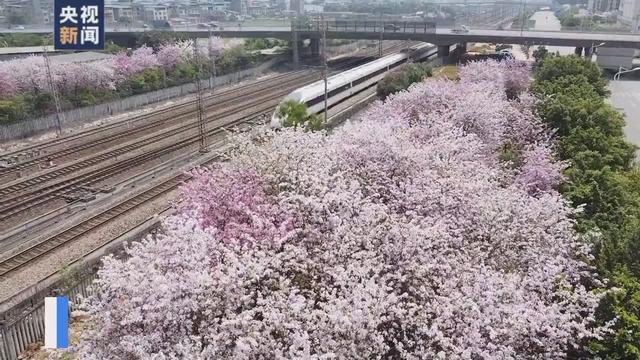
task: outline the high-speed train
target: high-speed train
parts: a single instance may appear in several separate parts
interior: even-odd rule
[[[327,104],[328,108],[376,84],[383,79],[387,72],[405,63],[410,59],[417,61],[424,59],[435,54],[437,50],[435,44],[421,43],[404,50],[399,53],[390,55],[329,77],[327,81]],[[309,113],[318,113],[324,111],[324,97],[325,93],[324,80],[321,80],[295,90],[284,98],[281,104],[291,100],[306,103]],[[276,110],[271,119],[271,126],[275,128],[281,127],[282,120],[279,115],[279,109]]]

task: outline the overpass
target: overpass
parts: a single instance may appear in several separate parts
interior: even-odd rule
[[[640,34],[626,33],[553,31],[473,29],[465,33],[454,33],[451,28],[435,28],[432,23],[410,22],[401,22],[385,23],[365,21],[355,21],[344,22],[337,21],[324,23],[327,39],[362,39],[407,40],[422,41],[440,45],[472,42],[581,47],[591,47],[599,44],[606,43],[606,47],[640,49]],[[196,30],[176,28],[168,31],[188,37],[207,37],[211,34],[228,38],[274,38],[288,40],[320,39],[322,35],[322,25],[315,23],[310,25],[294,26],[293,32],[290,26],[270,27],[226,27],[212,31],[206,30]],[[124,44],[134,44],[136,36],[151,30],[139,28],[121,31],[107,30],[105,39]],[[51,34],[51,29],[11,31],[17,33]],[[396,25],[396,29],[388,28],[390,24]]]

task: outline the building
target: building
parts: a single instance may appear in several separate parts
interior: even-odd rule
[[[640,17],[640,0],[621,0],[619,8],[620,12],[621,12],[617,19],[622,23],[631,27],[633,32],[638,32],[640,29],[639,25],[640,25],[639,19]]]
[[[0,2],[0,23],[5,25],[16,24],[24,24],[28,23],[39,24],[51,24],[53,20],[53,0],[5,0]]]
[[[105,4],[105,20],[107,24],[120,23],[133,23],[136,19],[132,5],[124,4]]]
[[[290,5],[290,11],[294,12],[297,14],[303,14],[304,12],[304,0],[291,0]]]
[[[229,10],[241,15],[246,15],[248,10],[247,9],[248,7],[247,0],[231,0],[230,3]]]
[[[610,12],[615,11],[619,9],[621,0],[589,0],[588,5],[588,9],[595,13],[600,12]]]
[[[322,14],[324,11],[324,7],[323,5],[319,5],[305,4],[304,8],[304,12],[310,14]]]

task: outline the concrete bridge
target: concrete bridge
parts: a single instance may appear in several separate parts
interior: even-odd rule
[[[382,36],[384,40],[409,40],[422,41],[441,45],[474,42],[556,46],[589,47],[604,43],[608,47],[640,49],[640,34],[624,33],[568,32],[567,31],[503,30],[472,29],[466,33],[455,33],[449,28],[443,28],[422,30],[418,27],[401,28],[395,31],[380,27],[338,28],[332,29],[326,32],[326,38],[331,39],[378,39]],[[310,39],[318,39],[322,37],[322,32],[314,29],[300,29],[296,31],[297,35],[289,28],[284,27],[278,28],[246,28],[226,28],[212,33],[218,36],[232,38],[274,38],[288,40],[293,40],[295,35],[299,40]],[[106,39],[127,43],[129,38],[133,38],[143,31],[129,31],[107,32]],[[199,30],[174,30],[175,33],[182,34],[188,37],[207,37],[212,32]]]
[[[189,37],[206,37],[213,33],[218,36],[230,38],[274,38],[288,40],[320,39],[322,35],[322,27],[326,28],[326,38],[331,39],[373,39],[396,40],[409,40],[422,41],[440,45],[475,42],[557,46],[588,47],[606,43],[606,47],[640,49],[640,34],[626,33],[550,31],[473,29],[464,33],[454,33],[451,28],[435,28],[432,23],[412,22],[393,22],[385,23],[366,21],[332,21],[321,24],[315,23],[291,27],[287,26],[273,27],[226,27],[212,31],[206,30],[192,30],[176,28],[169,31]],[[106,40],[113,40],[118,43],[134,45],[136,35],[151,30],[134,28],[123,31],[106,30]],[[19,33],[51,34],[51,29],[7,31]]]
[[[293,41],[294,61],[296,63],[304,40],[311,40],[311,53],[318,53],[320,40],[325,32],[328,39],[408,40],[427,42],[438,45],[441,50],[438,55],[446,56],[451,45],[471,42],[521,44],[526,45],[568,46],[576,48],[576,53],[582,53],[583,48],[586,55],[590,55],[590,50],[601,45],[609,48],[640,49],[640,35],[631,33],[583,32],[519,30],[472,29],[466,32],[457,32],[450,28],[436,28],[435,24],[426,22],[380,21],[335,21],[319,21],[295,22],[291,26],[269,27],[248,27],[240,26],[219,28],[213,31],[207,30],[173,29],[168,31],[187,37],[207,37],[212,34],[229,38],[275,38]],[[146,29],[131,29],[124,31],[107,31],[106,39],[128,47],[134,47],[138,34],[150,31]],[[51,29],[40,31],[29,30],[15,32],[32,33],[50,33]]]

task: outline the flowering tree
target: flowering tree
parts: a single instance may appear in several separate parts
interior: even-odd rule
[[[119,74],[126,78],[150,68],[160,67],[160,64],[152,48],[143,45],[143,46],[133,51],[133,52],[130,56],[123,52],[116,55],[113,60],[114,67]]]
[[[128,260],[107,259],[99,273],[95,296],[87,303],[95,321],[80,347],[84,359],[133,358],[255,359],[260,358],[348,359],[354,358],[453,359],[562,358],[570,351],[580,351],[585,339],[599,336],[605,330],[593,326],[593,315],[600,298],[585,287],[598,281],[583,260],[590,256],[571,227],[573,211],[556,191],[561,165],[554,161],[547,136],[528,108],[532,102],[522,93],[521,100],[508,100],[502,83],[493,78],[469,81],[463,73],[461,83],[429,80],[370,108],[362,122],[346,124],[329,135],[290,129],[275,133],[269,130],[237,137],[231,162],[193,172],[193,180],[182,187],[183,197],[175,216],[164,223],[165,232],[128,248]],[[505,144],[519,144],[521,161],[504,167],[500,152]]]
[[[152,48],[143,46],[133,51],[130,55],[123,51],[109,59],[97,61],[78,63],[68,63],[63,66],[52,66],[52,78],[57,90],[64,94],[85,89],[91,89],[106,90],[115,89],[116,84],[127,80],[134,75],[149,69],[163,68],[165,70],[173,70],[180,62],[187,62],[192,60],[192,51],[189,50],[190,42],[186,41],[164,43],[155,54]],[[30,56],[26,58],[0,62],[0,96],[8,97],[20,93],[39,93],[51,91],[44,59],[42,56]],[[225,48],[220,38],[213,37],[210,41],[214,53],[218,54]],[[203,55],[208,56],[208,49],[202,49]],[[51,57],[54,62],[55,57]]]
[[[224,40],[221,38],[216,36],[212,36],[208,38],[208,50],[212,55],[216,56],[220,54],[225,48]]]
[[[0,96],[8,96],[14,94],[17,89],[17,84],[13,76],[4,69],[0,69]]]

